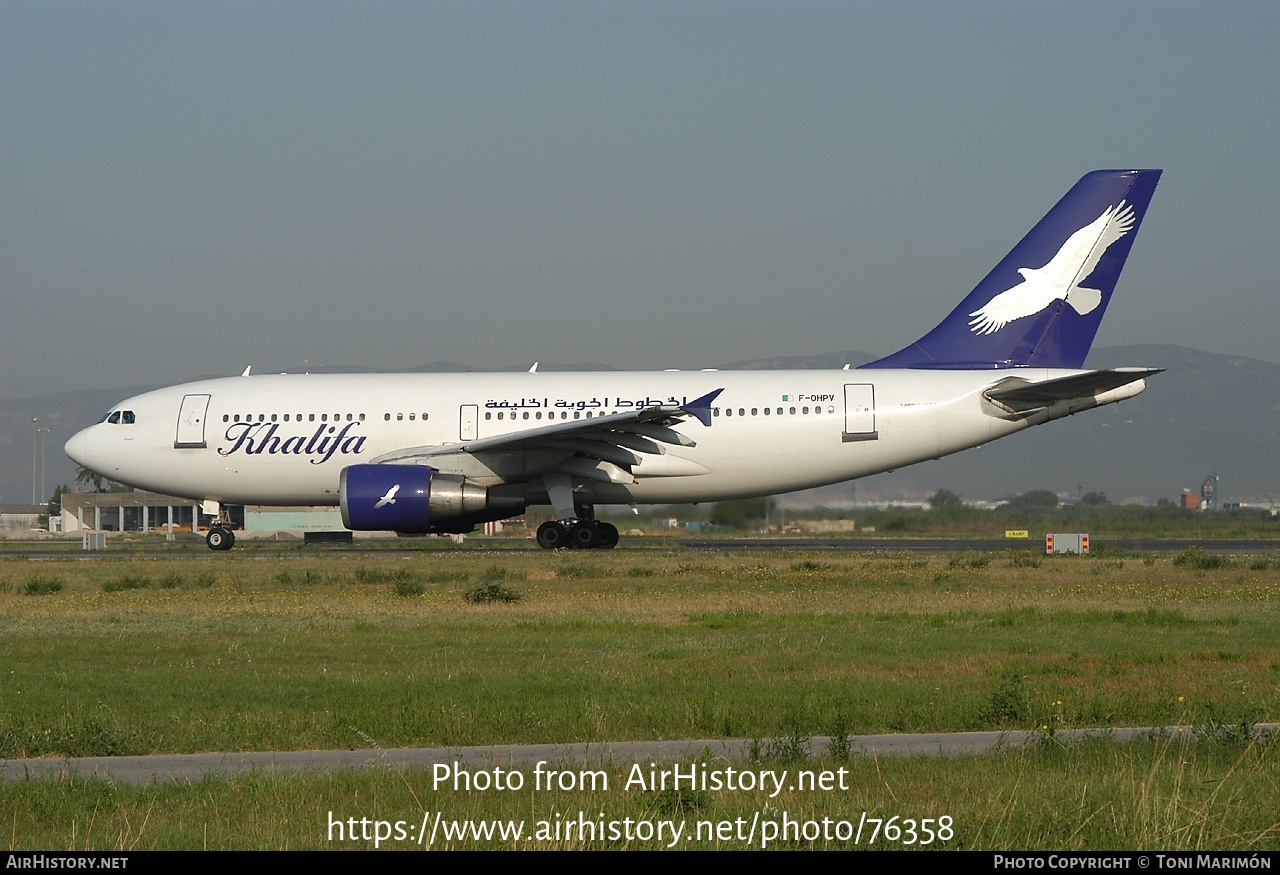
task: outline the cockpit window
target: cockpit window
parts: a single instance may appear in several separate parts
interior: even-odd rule
[[[135,424],[135,412],[128,410],[122,411],[116,410],[110,412],[100,420],[101,423],[120,424]]]

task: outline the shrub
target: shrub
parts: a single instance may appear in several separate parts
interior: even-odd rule
[[[748,750],[748,757],[753,762],[777,761],[788,762],[796,762],[805,760],[811,757],[810,737],[798,728],[794,728],[789,734],[767,739],[756,738],[752,740]]]
[[[828,757],[840,760],[850,759],[853,754],[853,738],[849,721],[844,714],[840,713],[831,721],[826,753]]]
[[[1227,566],[1229,563],[1227,559],[1198,545],[1193,545],[1185,549],[1174,557],[1173,562],[1174,566],[1187,567],[1204,570]]]
[[[414,597],[422,595],[425,591],[425,587],[422,583],[415,579],[406,577],[396,581],[394,588],[395,595],[402,597]]]
[[[416,580],[418,576],[414,570],[406,567],[396,568],[367,568],[362,566],[355,569],[355,577],[360,584],[373,585],[386,583],[397,584]]]
[[[597,572],[592,567],[575,565],[566,565],[556,570],[556,576],[560,578],[571,579],[581,579],[596,576]]]
[[[1029,550],[1009,550],[1010,567],[1015,567],[1038,568],[1041,564],[1041,558]]]
[[[48,595],[56,593],[62,590],[64,584],[60,578],[52,576],[37,575],[30,578],[23,589],[27,595]]]
[[[520,601],[522,596],[519,592],[502,583],[490,580],[479,584],[467,590],[463,597],[468,603],[478,604],[500,602],[511,603]]]
[[[962,568],[981,569],[987,567],[990,560],[988,556],[980,554],[971,550],[961,554],[953,556],[949,561],[949,567],[954,568]]]
[[[354,574],[357,581],[362,584],[375,584],[390,581],[396,579],[396,574],[385,570],[377,568],[369,568],[362,566],[355,569]]]
[[[1026,724],[1030,718],[1029,697],[1022,676],[1016,673],[1005,673],[992,693],[990,703],[981,709],[980,716],[981,722],[988,725],[997,725],[1010,724],[1019,725]]]
[[[151,583],[149,577],[141,576],[127,575],[107,582],[103,584],[103,592],[117,592],[127,590],[148,588]]]

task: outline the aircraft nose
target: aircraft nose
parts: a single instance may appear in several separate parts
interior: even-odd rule
[[[89,429],[83,429],[71,437],[64,446],[64,452],[73,461],[86,468],[93,468],[88,459],[89,451]]]

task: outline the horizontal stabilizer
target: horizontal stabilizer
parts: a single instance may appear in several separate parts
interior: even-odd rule
[[[1163,370],[1147,368],[1122,368],[1117,369],[1094,371],[1031,384],[1015,378],[1003,382],[985,392],[986,397],[1012,412],[1021,413],[1050,406],[1060,402],[1095,397],[1104,393],[1142,380]]]

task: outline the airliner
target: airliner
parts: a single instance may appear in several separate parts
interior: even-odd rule
[[[448,374],[250,374],[195,382],[130,397],[66,442],[66,452],[76,463],[124,484],[196,500],[214,519],[205,540],[214,551],[234,545],[227,505],[339,505],[347,529],[404,533],[466,533],[481,523],[521,515],[529,505],[550,504],[555,516],[536,531],[542,548],[612,548],[620,540],[616,526],[595,519],[595,506],[709,502],[774,494],[828,485],[948,455],[1076,412],[1134,397],[1159,368],[1083,369],[1083,364],[1161,174],[1161,170],[1104,170],[1086,174],[940,324],[909,346],[857,369],[780,371],[541,372]]]

